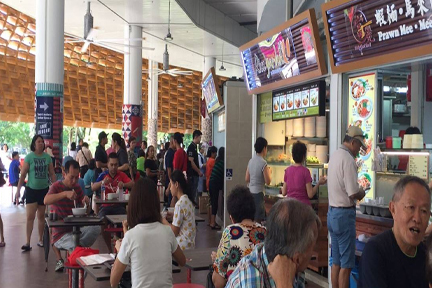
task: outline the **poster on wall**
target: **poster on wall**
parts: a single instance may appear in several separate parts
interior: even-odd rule
[[[259,105],[259,112],[260,122],[261,124],[269,122],[273,121],[272,120],[272,94],[271,92],[267,92],[259,95],[259,100],[260,98]]]
[[[349,78],[349,89],[348,93],[349,97],[348,106],[348,128],[352,126],[357,126],[362,129],[365,137],[365,142],[368,148],[361,155],[357,155],[356,160],[357,166],[359,167],[358,182],[364,188],[370,184],[371,189],[367,192],[366,197],[373,199],[375,194],[374,188],[375,172],[372,171],[372,153],[376,143],[375,139],[376,131],[376,121],[375,117],[376,99],[375,85],[376,77],[375,73],[373,73]]]

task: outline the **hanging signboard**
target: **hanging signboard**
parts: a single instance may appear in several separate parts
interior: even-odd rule
[[[432,54],[432,1],[392,0],[377,1],[373,0],[333,0],[322,5],[324,23],[331,65],[333,73],[341,73],[355,70],[404,60],[422,56]]]
[[[326,85],[325,81],[318,81],[316,82],[310,83],[292,88],[275,91],[273,92],[272,111],[273,111],[272,116],[273,121],[304,117],[315,116],[325,116],[325,103]]]
[[[265,92],[321,76],[327,72],[324,61],[317,23],[314,9],[310,9],[295,17],[256,38],[240,47],[240,52],[242,60],[246,83],[249,94],[256,94]]]
[[[348,105],[348,128],[351,126],[357,126],[362,129],[365,137],[365,141],[367,148],[363,155],[357,155],[356,160],[357,166],[359,167],[358,182],[364,188],[370,185],[371,189],[367,193],[366,197],[369,198],[374,199],[374,184],[375,172],[372,171],[372,154],[376,143],[375,139],[376,131],[375,111],[376,105],[376,95],[375,83],[376,75],[374,73],[349,78],[349,91],[347,91],[349,96]]]

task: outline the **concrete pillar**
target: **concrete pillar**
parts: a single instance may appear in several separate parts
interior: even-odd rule
[[[155,71],[158,67],[158,62],[152,61],[154,60],[149,60],[149,72],[148,74],[150,78],[148,82],[148,134],[147,141],[149,146],[152,145],[157,149],[157,137],[158,103],[158,78],[157,71]]]
[[[201,119],[201,132],[203,133],[202,138],[202,142],[210,143],[212,140],[212,117],[210,117],[206,112],[206,117]],[[205,57],[204,62],[203,68],[203,72],[202,74],[204,79],[205,76],[212,67],[214,67],[216,71],[216,59],[213,57]],[[204,97],[202,94],[202,99],[204,99]]]
[[[409,103],[411,106],[411,117],[410,126],[417,127],[423,132],[422,125],[424,100],[425,90],[425,83],[424,85],[426,79],[424,65],[417,63],[413,63],[411,66],[411,103]]]
[[[143,121],[142,92],[142,49],[138,48],[133,48],[125,46],[124,63],[124,98],[122,110],[122,133],[126,143],[131,135],[137,138],[137,144],[140,144],[142,139]],[[138,26],[128,25],[125,28],[125,38],[129,39],[133,38],[135,39],[142,38],[142,27]],[[141,47],[142,45],[142,41],[128,41],[124,44]]]
[[[63,154],[62,131],[63,133],[63,95],[64,73],[64,0],[53,1],[47,0],[37,0],[36,13],[36,36],[38,40],[36,44],[35,75],[35,126],[36,134],[40,134],[44,138],[46,146],[51,146],[57,163],[61,165]]]

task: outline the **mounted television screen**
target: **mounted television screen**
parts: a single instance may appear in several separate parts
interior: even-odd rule
[[[214,68],[212,67],[206,75],[201,84],[202,88],[202,90],[205,100],[208,113],[210,114],[222,105],[223,105],[223,101],[220,92],[219,87],[217,87],[216,82],[216,76]]]
[[[325,104],[326,85],[325,81],[318,81],[290,88],[281,89],[273,92],[272,117],[273,121],[313,116],[325,116]]]

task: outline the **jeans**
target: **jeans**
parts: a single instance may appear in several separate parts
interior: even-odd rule
[[[194,204],[198,203],[197,195],[197,191],[199,179],[199,176],[191,176],[193,177],[189,177],[188,180],[189,188],[191,192],[190,194],[191,198],[195,202]]]
[[[327,226],[331,237],[332,255],[333,263],[341,267],[341,268],[352,269],[355,267],[355,250],[356,230],[355,225],[356,213],[355,208],[341,208],[329,207],[327,218]]]

